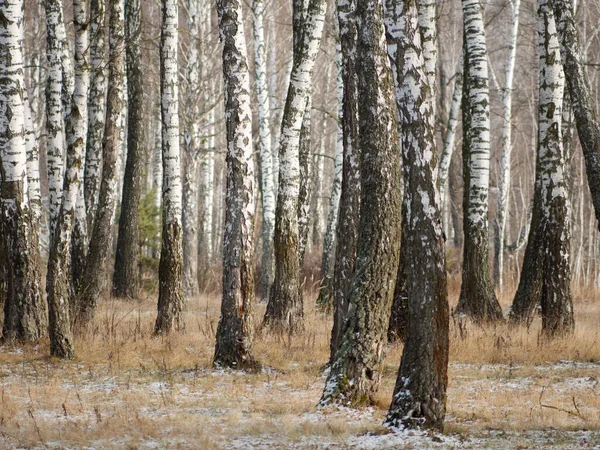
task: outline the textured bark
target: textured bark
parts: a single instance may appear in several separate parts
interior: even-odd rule
[[[490,146],[489,88],[487,54],[482,8],[479,0],[462,0],[464,25],[464,77],[462,110],[463,114],[463,157],[464,187],[464,253],[461,291],[455,314],[465,315],[478,322],[502,320],[502,312],[491,283],[489,271],[488,240],[488,206]]]
[[[452,96],[446,129],[443,138],[442,152],[440,157],[439,168],[439,183],[440,195],[443,203],[445,203],[445,195],[447,190],[448,178],[452,157],[454,152],[456,133],[461,106],[461,101],[463,93],[463,69],[464,63],[462,55],[459,61],[459,66],[458,70],[454,76],[454,83]]]
[[[184,304],[183,287],[182,185],[180,171],[179,124],[178,103],[179,99],[178,88],[178,4],[176,0],[163,0],[162,5],[161,52],[161,103],[163,171],[162,197],[163,201],[162,228],[162,242],[159,269],[159,288],[158,313],[155,325],[155,334],[169,333],[175,324],[177,330],[184,329],[182,314]]]
[[[565,157],[562,132],[562,121],[565,78],[560,60],[559,44],[553,12],[547,0],[539,0],[538,10],[540,61],[539,84],[538,145],[536,171],[536,191],[534,209],[536,215],[533,220],[520,282],[510,315],[512,321],[530,323],[536,306],[541,306],[542,318],[542,331],[548,337],[564,334],[573,331],[574,323],[571,289],[570,252],[570,209]]]
[[[106,101],[108,82],[106,71],[107,60],[106,56],[105,21],[105,0],[91,0],[90,11],[90,51],[91,81],[88,99],[88,131],[86,151],[84,179],[84,191],[87,220],[87,228],[90,233],[93,229],[93,224],[95,216],[101,179],[102,153],[102,144],[105,125]]]
[[[269,87],[267,81],[267,69],[266,44],[264,26],[265,5],[263,0],[253,0],[252,5],[253,19],[254,61],[256,84],[258,123],[259,132],[256,146],[260,156],[262,207],[262,221],[261,296],[264,302],[268,300],[271,287],[274,277],[274,264],[273,239],[275,220],[275,191],[273,167],[273,156],[270,127],[271,117],[271,111]]]
[[[45,7],[47,27],[47,49],[46,53],[47,65],[46,108],[46,134],[49,204],[50,246],[55,235],[56,224],[61,205],[64,166],[63,162],[65,150],[65,131],[63,98],[67,89],[65,85],[63,67],[64,45],[66,34],[63,19],[62,2],[58,0],[49,0],[44,3]]]
[[[514,71],[516,63],[520,0],[510,0],[512,16],[508,58],[506,63],[505,80],[501,95],[503,106],[502,151],[500,166],[499,191],[497,209],[497,216],[495,221],[494,246],[494,283],[499,289],[501,293],[503,289],[504,245],[508,212],[508,194],[510,186],[511,172],[512,130],[512,98]]]
[[[323,251],[321,263],[321,282],[317,304],[328,309],[333,309],[333,281],[337,241],[336,240],[336,231],[339,215],[342,184],[344,147],[343,130],[343,98],[344,92],[341,45],[338,40],[336,47],[336,53],[337,85],[336,89],[338,105],[338,119],[336,139],[334,170],[334,177],[331,190],[325,233],[323,240]]]
[[[140,0],[129,0],[126,5],[125,17],[126,23],[126,37],[127,41],[126,52],[128,112],[127,125],[127,159],[125,169],[122,201],[112,286],[112,294],[117,297],[136,298],[138,291],[138,271],[140,246],[139,241],[139,205],[141,196],[145,149],[144,138],[143,93],[144,95],[140,41],[141,33]]]
[[[2,256],[6,279],[6,291],[4,301],[4,320],[1,338],[8,341],[35,342],[45,335],[47,316],[41,290],[40,257],[37,235],[39,222],[36,218],[28,198],[28,145],[26,141],[27,117],[26,105],[27,99],[24,76],[23,39],[23,2],[18,0],[4,1],[0,6],[0,55],[0,179],[1,183],[0,195],[2,242]]]
[[[388,101],[394,98],[394,85],[387,55],[381,3],[370,0],[359,0],[356,7],[357,29],[357,41],[356,70],[358,77],[358,105],[362,161],[361,168],[361,201],[356,266],[349,294],[349,308],[342,339],[336,352],[321,400],[319,405],[340,404],[357,406],[370,403],[380,384],[386,333],[398,265],[400,237],[399,214],[401,206],[400,183],[400,161],[398,149],[397,109]]]
[[[241,369],[254,367],[256,363],[251,355],[252,334],[250,316],[254,296],[253,233],[253,224],[255,208],[253,147],[252,142],[252,116],[250,96],[250,83],[243,23],[242,2],[238,0],[218,0],[217,4],[221,39],[223,50],[223,69],[225,89],[225,109],[227,133],[227,184],[223,255],[223,292],[220,321],[217,330],[214,365]]]
[[[586,73],[578,34],[573,17],[573,7],[571,1],[561,0],[552,0],[552,6],[554,11],[561,47],[562,61],[573,108],[577,129],[585,161],[586,173],[598,226],[600,226],[600,125],[594,108],[592,91]]]
[[[108,72],[107,117],[103,135],[102,156],[103,161],[101,182],[98,202],[91,235],[86,265],[81,285],[77,294],[78,300],[76,322],[83,326],[90,322],[94,316],[99,296],[106,277],[106,262],[111,245],[112,237],[111,231],[115,215],[117,191],[117,161],[121,143],[122,112],[124,95],[125,59],[124,30],[124,0],[110,0],[109,49],[110,54]]]
[[[75,35],[75,63],[74,90],[71,105],[71,109],[66,128],[67,142],[68,146],[75,146],[80,147],[73,151],[85,157],[85,153],[87,138],[88,114],[88,94],[90,83],[90,69],[88,61],[89,39],[87,0],[75,0],[73,3]],[[76,203],[71,246],[71,259],[70,263],[73,279],[72,283],[77,286],[81,280],[85,265],[87,241],[87,220],[86,216],[83,185],[78,181],[78,190]],[[83,179],[83,165],[81,175]],[[82,162],[84,166],[84,157]]]
[[[430,15],[427,24],[424,19],[417,21],[418,14],[417,1],[387,0],[386,5],[386,26],[388,47],[397,52],[392,62],[396,64],[397,104],[401,119],[404,179],[404,214],[401,252],[411,255],[410,265],[407,265],[402,280],[406,297],[407,335],[392,401],[386,420],[387,426],[443,429],[445,412],[449,345],[449,325],[444,240],[441,216],[441,202],[437,186],[435,135],[435,95],[428,82],[435,82],[435,77],[429,77],[427,63],[432,57],[425,57],[432,47],[423,30],[435,29],[435,15]]]
[[[298,210],[300,183],[299,146],[302,123],[310,90],[312,74],[322,34],[327,3],[323,0],[310,0],[303,28],[302,38],[295,52],[292,71],[282,120],[279,153],[279,176],[274,243],[275,253],[275,277],[264,319],[264,325],[276,332],[295,332],[303,328],[303,305],[300,293],[300,262],[299,258],[300,240],[298,225]]]
[[[298,202],[298,218],[300,271],[302,272],[306,250],[309,243],[308,238],[310,226],[310,209],[312,190],[312,167],[313,169],[311,126],[312,114],[312,91],[307,100],[306,109],[303,117],[300,135],[299,148],[300,184]],[[302,296],[302,283],[300,286],[301,291],[299,296]]]
[[[348,301],[350,286],[354,272],[357,243],[361,186],[358,105],[358,80],[356,70],[357,35],[356,20],[356,2],[352,0],[340,0],[337,5],[342,61],[343,92],[341,121],[342,126],[343,152],[342,181],[338,223],[336,233],[336,249],[332,288],[333,296],[334,320],[330,345],[330,363],[333,363],[336,352],[340,344],[348,311]]]

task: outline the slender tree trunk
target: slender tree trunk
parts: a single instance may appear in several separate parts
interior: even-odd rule
[[[542,331],[548,337],[570,333],[574,327],[574,321],[571,291],[570,248],[570,208],[567,178],[565,171],[566,163],[562,135],[562,115],[565,79],[560,58],[559,42],[553,12],[548,0],[539,0],[539,44],[540,52],[538,135],[538,149],[536,169],[536,190],[534,210],[538,216],[532,226],[520,283],[510,316],[513,322],[530,322],[535,308],[540,304],[542,315]]]
[[[47,27],[47,49],[46,53],[47,65],[46,106],[47,111],[46,128],[47,165],[48,173],[50,241],[51,246],[54,238],[57,220],[61,205],[64,169],[65,136],[63,94],[65,90],[62,61],[63,55],[63,44],[66,39],[66,34],[63,19],[62,3],[58,0],[47,0],[45,4]]]
[[[87,220],[87,228],[90,233],[93,229],[101,179],[102,155],[102,146],[106,112],[106,99],[108,83],[106,72],[106,63],[105,14],[106,0],[91,0],[90,17],[90,59],[92,76],[88,100],[88,131],[86,151],[84,181],[84,191]]]
[[[340,0],[337,5],[342,59],[343,92],[341,120],[343,139],[343,154],[342,181],[338,221],[336,233],[336,248],[332,290],[333,296],[334,320],[330,345],[330,364],[334,362],[335,355],[340,344],[348,311],[348,301],[351,281],[353,276],[356,256],[361,188],[358,106],[358,80],[356,70],[357,37],[356,4],[355,0]]]
[[[516,63],[520,0],[510,0],[512,17],[508,59],[506,64],[505,81],[501,95],[503,106],[502,151],[500,166],[499,191],[497,209],[497,216],[495,221],[494,261],[494,283],[501,293],[503,290],[504,250],[504,242],[506,233],[508,210],[508,195],[510,187],[511,175],[512,129],[512,100],[514,72]]]
[[[268,300],[271,287],[274,277],[274,264],[273,239],[275,220],[275,190],[273,168],[273,153],[271,143],[271,133],[270,129],[271,115],[270,93],[267,81],[267,69],[266,44],[264,26],[265,5],[263,0],[253,0],[252,7],[253,16],[254,62],[256,82],[258,121],[259,132],[257,142],[257,150],[260,156],[262,205],[262,251],[261,268],[262,272],[261,285],[261,296],[264,302]]]
[[[306,250],[309,243],[308,238],[310,226],[310,209],[312,190],[312,165],[313,167],[312,148],[311,124],[312,118],[312,92],[309,92],[301,127],[299,147],[300,184],[298,202],[298,219],[299,243],[300,293],[302,299],[302,291],[303,287],[302,272]],[[312,87],[308,89],[312,91]]]
[[[435,83],[435,76],[429,77],[428,64],[436,56],[427,54],[437,46],[428,39],[435,27],[435,13],[417,21],[421,16],[416,0],[387,0],[386,5],[386,28],[389,48],[395,49],[397,57],[391,59],[397,68],[397,104],[401,119],[404,178],[404,204],[407,211],[403,223],[401,252],[411,255],[411,261],[402,280],[406,296],[407,334],[393,397],[385,423],[390,426],[443,429],[445,413],[449,343],[449,329],[444,240],[441,215],[441,201],[437,187],[435,168],[435,97],[429,83]]]
[[[84,162],[87,139],[88,113],[88,93],[90,85],[90,68],[88,62],[89,38],[87,0],[77,0],[73,1],[74,15],[75,39],[75,64],[74,91],[71,103],[71,112],[67,124],[67,144],[80,147],[75,151],[82,154]],[[73,227],[71,247],[71,268],[73,279],[72,283],[77,286],[81,280],[85,265],[87,241],[87,221],[86,216],[83,185],[78,181],[78,189]]]
[[[110,0],[109,49],[108,85],[106,123],[103,135],[102,156],[103,161],[102,170],[102,179],[99,192],[99,198],[90,241],[85,271],[78,294],[77,317],[77,323],[84,326],[91,321],[94,316],[99,296],[106,277],[106,262],[111,245],[117,193],[117,165],[118,153],[121,148],[122,111],[124,94],[125,58],[124,27],[124,0]]]
[[[552,0],[552,6],[554,10],[561,47],[561,54],[568,87],[571,99],[580,142],[585,160],[586,172],[597,222],[600,221],[600,125],[592,102],[593,96],[584,66],[583,55],[579,42],[579,36],[574,22],[572,2],[564,0]]]
[[[163,174],[162,196],[163,200],[161,257],[159,267],[159,289],[158,312],[155,328],[156,335],[170,332],[174,325],[179,331],[184,328],[182,313],[184,304],[183,290],[182,211],[182,188],[180,172],[179,125],[178,103],[179,99],[178,90],[178,4],[176,0],[163,0],[162,5],[161,54],[161,98]]]
[[[25,133],[27,126],[27,107],[24,102],[28,101],[23,73],[24,66],[23,49],[23,2],[18,0],[7,0],[0,5],[0,51],[0,138],[1,182],[2,188],[0,194],[2,240],[7,286],[4,307],[5,314],[1,337],[8,341],[35,342],[44,336],[47,317],[41,290],[40,257],[37,237],[39,221],[35,219],[28,197],[28,146]]]
[[[467,316],[476,321],[493,321],[502,320],[502,311],[494,292],[490,278],[488,248],[488,206],[490,147],[489,87],[486,43],[482,7],[479,0],[462,0],[464,24],[464,53],[463,118],[463,150],[464,194],[464,255],[462,285],[458,304],[454,313]]]
[[[218,0],[217,5],[223,50],[223,69],[226,97],[225,110],[227,133],[227,184],[223,255],[223,292],[220,321],[217,330],[214,365],[241,369],[255,367],[255,362],[251,354],[252,334],[250,316],[254,293],[254,265],[253,224],[255,208],[254,177],[254,166],[252,142],[252,116],[250,96],[250,83],[243,23],[242,3],[238,0]]]
[[[358,0],[356,8],[357,30],[357,41],[356,70],[358,77],[358,105],[362,161],[361,170],[361,203],[356,266],[349,294],[349,311],[342,338],[333,360],[320,405],[339,404],[358,406],[370,403],[380,383],[385,339],[399,260],[401,195],[400,190],[400,166],[398,144],[397,109],[389,100],[394,98],[394,85],[386,48],[381,3],[370,0]]]
[[[145,147],[144,143],[143,88],[144,81],[142,71],[142,63],[140,43],[141,31],[140,0],[128,0],[125,13],[127,42],[126,51],[128,112],[127,125],[127,159],[125,169],[122,201],[112,286],[112,294],[117,297],[136,298],[138,291],[138,272],[140,246],[139,241],[139,228],[140,224],[139,207],[141,195]]]
[[[336,137],[334,172],[334,177],[331,190],[325,235],[323,241],[323,251],[321,265],[321,283],[317,304],[328,309],[332,308],[333,304],[333,281],[336,250],[337,245],[336,236],[336,230],[338,223],[342,185],[344,146],[343,121],[343,98],[344,92],[341,43],[336,43],[336,53],[337,85],[336,89],[338,105],[338,123]]]
[[[300,187],[299,147],[302,124],[310,89],[312,74],[322,34],[327,3],[323,0],[311,0],[308,6],[302,39],[295,52],[294,60],[282,123],[279,153],[279,183],[277,201],[274,243],[275,247],[275,278],[264,319],[264,325],[277,332],[295,332],[303,328],[303,305],[300,293],[300,238],[298,222],[299,195]]]

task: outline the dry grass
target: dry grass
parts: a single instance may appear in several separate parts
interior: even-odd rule
[[[46,357],[47,341],[35,348],[2,348],[0,355],[0,447],[59,447],[136,448],[149,446],[179,448],[322,448],[369,448],[364,432],[380,430],[392,392],[402,346],[390,346],[386,359],[383,382],[375,406],[364,410],[317,411],[315,407],[324,383],[322,372],[329,353],[330,318],[313,309],[307,300],[305,334],[292,338],[279,338],[267,335],[256,335],[254,354],[266,367],[261,374],[247,374],[212,369],[211,363],[219,309],[219,296],[206,295],[189,301],[186,316],[186,332],[159,339],[152,338],[155,310],[154,297],[140,302],[103,301],[92,329],[76,339],[77,359],[68,363]],[[576,296],[577,327],[574,337],[549,343],[540,341],[538,322],[529,329],[500,326],[492,328],[467,327],[465,339],[452,325],[447,431],[456,440],[441,446],[514,447],[548,443],[559,446],[600,444],[600,308],[591,292]],[[435,441],[413,444],[402,441],[409,449],[430,446]],[[261,319],[265,305],[256,305],[255,320]],[[389,446],[389,438],[381,435],[380,447]],[[452,284],[452,298],[456,297],[456,284]]]

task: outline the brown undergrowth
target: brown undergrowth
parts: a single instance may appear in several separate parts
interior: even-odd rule
[[[91,328],[76,338],[76,360],[67,362],[47,358],[47,342],[24,348],[3,346],[0,350],[0,447],[59,447],[136,448],[145,446],[183,448],[278,448],[299,447],[362,448],[368,446],[362,438],[366,432],[379,430],[391,397],[402,348],[400,344],[388,348],[382,385],[375,406],[360,411],[342,410],[318,411],[315,407],[324,384],[323,369],[329,355],[330,317],[312,307],[316,293],[306,294],[306,333],[293,337],[256,334],[253,354],[265,367],[259,375],[213,369],[211,365],[219,313],[219,296],[207,295],[187,300],[186,331],[159,338],[152,338],[156,310],[155,299],[150,296],[141,301],[103,300]],[[447,433],[459,440],[458,446],[491,446],[505,439],[510,447],[536,443],[540,433],[557,445],[599,444],[600,414],[600,309],[595,292],[585,291],[576,295],[576,331],[572,337],[549,342],[539,340],[539,319],[528,329],[501,325],[482,328],[470,325],[459,329],[451,323],[451,350],[449,378]],[[255,323],[259,323],[265,307],[259,303],[254,310]],[[451,283],[452,299],[456,298],[456,287]],[[505,308],[509,301],[508,295],[501,300]]]

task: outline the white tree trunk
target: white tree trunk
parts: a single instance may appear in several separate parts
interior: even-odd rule
[[[514,73],[516,63],[520,0],[510,0],[512,19],[509,46],[509,54],[507,60],[505,72],[505,81],[501,96],[503,107],[502,150],[500,165],[499,191],[497,209],[495,241],[495,268],[494,272],[495,284],[502,293],[503,287],[504,251],[504,243],[509,204],[508,195],[510,189],[511,167],[512,137],[512,98]]]
[[[98,199],[101,178],[102,156],[102,147],[106,109],[106,99],[108,83],[106,69],[106,45],[104,19],[106,6],[105,0],[92,0],[90,11],[90,53],[91,81],[88,99],[88,131],[86,151],[84,181],[84,192],[88,230],[92,230]]]
[[[261,267],[262,271],[261,286],[261,292],[262,300],[266,302],[269,297],[270,288],[274,278],[274,267],[273,238],[275,222],[275,190],[273,168],[273,158],[271,142],[271,111],[269,87],[267,81],[267,69],[266,44],[264,24],[265,3],[261,0],[254,0],[252,4],[253,20],[254,61],[256,84],[258,119],[258,129],[257,150],[260,156],[261,166],[262,220],[262,252]]]
[[[161,253],[159,271],[159,289],[158,314],[155,326],[155,334],[168,333],[174,325],[178,329],[183,329],[182,312],[183,308],[182,233],[182,185],[181,180],[179,115],[178,50],[178,0],[163,0],[162,5],[161,54],[161,97],[163,176],[162,193],[163,209],[162,219],[163,225]]]
[[[4,308],[5,313],[2,334],[5,340],[36,341],[45,334],[46,312],[41,291],[41,281],[37,240],[38,230],[29,204],[28,193],[28,145],[26,141],[27,120],[24,102],[28,100],[25,90],[23,51],[23,2],[18,0],[6,0],[0,4],[0,97],[0,133],[1,187],[0,198],[2,241],[4,253],[3,269],[7,275],[7,289]]]

